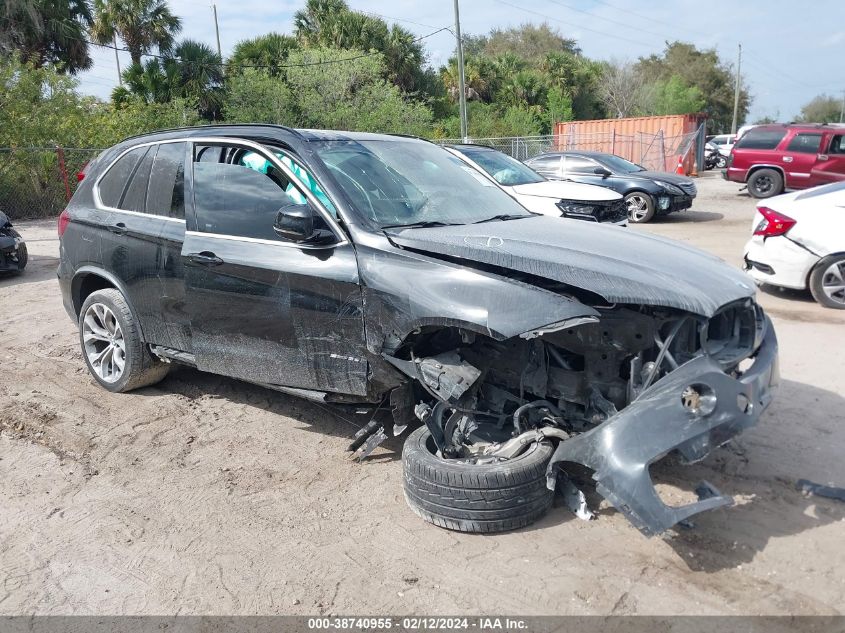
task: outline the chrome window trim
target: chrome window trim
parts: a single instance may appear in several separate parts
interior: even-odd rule
[[[348,244],[348,241],[341,241],[328,244],[308,244],[279,240],[273,240],[258,238],[244,237],[225,234],[203,232],[187,230],[185,234],[188,236],[217,239],[250,243],[262,244],[312,250],[336,248]]]
[[[238,137],[192,137],[188,139],[180,139],[180,141],[187,140],[195,145],[199,143],[206,144],[212,143],[247,147],[257,152],[265,157],[278,169],[284,173],[291,182],[308,200],[327,223],[338,241],[332,244],[321,247],[341,246],[349,243],[345,233],[332,215],[323,205],[316,196],[305,187],[297,176],[264,145],[259,143]],[[300,248],[305,246],[292,242],[266,240],[267,243],[291,244]],[[223,236],[233,239],[240,239],[248,241],[258,240],[258,238],[241,238],[234,236]],[[193,232],[205,235],[210,235],[202,232]]]
[[[154,141],[133,145],[124,150],[113,160],[109,164],[100,174],[97,178],[93,186],[93,195],[94,205],[96,209],[100,210],[126,214],[148,218],[154,218],[184,224],[187,222],[184,218],[176,218],[143,212],[131,211],[105,205],[102,201],[100,194],[100,182],[105,176],[123,156],[132,151],[139,148],[168,143],[187,142],[186,139],[167,139],[169,140]]]

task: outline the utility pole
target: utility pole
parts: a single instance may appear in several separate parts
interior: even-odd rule
[[[462,141],[468,143],[468,128],[466,98],[465,73],[459,13],[459,0],[454,0],[455,28],[455,32],[457,43],[457,53],[459,72],[459,105]]]
[[[731,128],[731,134],[735,136],[737,128],[737,123],[739,100],[740,89],[741,53],[741,44],[738,44],[738,51],[736,75],[735,85],[734,106]]]
[[[119,83],[121,87],[123,86],[121,68],[120,70],[120,65],[117,45],[116,34],[114,34],[113,39],[115,56]]]
[[[842,94],[843,92],[842,104],[840,112],[839,123],[841,123],[845,122],[845,89],[843,89]]]
[[[222,54],[221,50],[219,30],[218,19],[217,14],[216,3],[212,3],[216,35],[217,51],[219,57],[222,63]]]

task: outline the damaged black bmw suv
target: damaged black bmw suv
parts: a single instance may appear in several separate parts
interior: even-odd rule
[[[574,463],[590,469],[598,491],[646,534],[657,534],[694,513],[731,502],[706,482],[699,485],[699,501],[679,508],[663,504],[652,485],[648,466],[672,451],[692,463],[754,423],[769,404],[777,381],[777,341],[771,323],[754,300],[754,286],[743,274],[711,256],[671,241],[620,228],[530,214],[503,192],[463,168],[442,148],[418,139],[373,134],[294,130],[273,125],[186,128],[128,139],[100,155],[59,220],[61,258],[58,272],[65,308],[79,327],[83,356],[94,378],[109,391],[126,391],[160,382],[173,361],[324,402],[390,404],[394,435],[422,422],[407,438],[403,452],[405,496],[413,510],[427,521],[456,530],[489,532],[525,526],[548,510],[556,486],[579,514],[589,513],[568,472]],[[354,443],[366,453],[387,436],[385,423],[366,424]]]

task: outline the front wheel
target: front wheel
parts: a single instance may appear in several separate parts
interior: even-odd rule
[[[653,199],[650,195],[643,192],[634,192],[625,196],[624,200],[627,206],[628,216],[630,222],[635,223],[645,223],[649,221],[654,217],[655,211],[655,204]]]
[[[782,193],[784,184],[783,179],[780,173],[773,169],[760,169],[752,174],[747,182],[747,188],[750,195],[756,198],[761,199],[772,197]]]
[[[111,288],[96,291],[87,297],[80,311],[79,322],[80,341],[85,361],[91,374],[102,387],[113,392],[126,392],[160,382],[168,372],[169,365],[151,355],[142,341],[137,321],[123,295],[116,289]]]
[[[403,467],[403,484],[406,501],[413,511],[425,521],[446,528],[464,532],[489,533],[517,529],[528,525],[543,516],[551,506],[554,492],[546,486],[546,469],[554,451],[549,442],[535,443],[524,453],[512,459],[490,463],[473,463],[466,460],[440,458],[428,427],[423,426],[412,433],[405,442],[402,455]]]
[[[809,286],[814,299],[820,304],[827,307],[837,309],[845,309],[845,255],[837,255],[822,259],[816,266],[811,274]]]
[[[727,163],[727,159],[723,155],[719,155],[716,160],[716,168],[721,168],[719,169],[726,167]]]

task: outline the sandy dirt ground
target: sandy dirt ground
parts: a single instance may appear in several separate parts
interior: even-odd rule
[[[775,322],[781,345],[782,387],[760,425],[694,467],[660,466],[660,491],[670,499],[680,499],[702,478],[735,497],[736,506],[696,516],[694,526],[647,540],[606,503],[591,523],[575,519],[559,502],[545,518],[527,529],[493,536],[454,533],[423,523],[405,506],[401,489],[401,438],[388,440],[364,465],[350,461],[344,450],[358,422],[307,402],[236,381],[181,368],[159,385],[126,395],[111,394],[96,386],[83,366],[75,327],[63,311],[55,275],[58,245],[53,221],[18,223],[31,251],[31,264],[23,276],[0,279],[0,614],[486,614],[826,614],[845,612],[845,503],[800,495],[794,487],[798,478],[845,485],[844,313],[819,308],[805,293],[760,291],[760,300]],[[702,247],[738,266],[755,204],[734,185],[711,177],[699,180],[700,194],[693,210],[633,230],[659,233]]]

